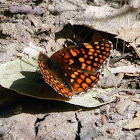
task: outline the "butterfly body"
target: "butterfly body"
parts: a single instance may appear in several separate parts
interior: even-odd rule
[[[66,48],[60,50],[55,53],[49,58],[44,54],[40,52],[39,57],[39,64],[40,70],[46,82],[51,86],[59,93],[67,97],[72,97],[74,93],[75,94],[80,94],[78,93],[84,92],[93,87],[94,84],[98,81],[100,73],[99,70],[101,66],[104,61],[109,56],[111,47],[111,43],[110,43],[106,41],[101,41],[103,42],[95,42],[91,44],[83,44],[78,46],[76,45],[70,46]]]

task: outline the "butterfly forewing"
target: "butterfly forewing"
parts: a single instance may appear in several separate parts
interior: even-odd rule
[[[62,67],[62,69],[67,77],[67,78],[69,81],[71,89],[75,92],[74,93],[78,94],[82,92],[84,92],[89,89],[93,87],[94,84],[96,84],[99,78],[100,73],[98,72],[92,73],[92,74],[85,72],[82,71],[78,69],[73,68],[69,69],[65,68],[67,67]]]
[[[106,60],[110,53],[111,46],[112,44],[110,42],[106,41],[103,41],[99,42],[95,42],[88,44],[90,43],[85,43],[78,46],[70,46],[66,48],[66,52],[65,50],[64,52],[65,48],[55,53],[52,57],[57,58],[57,59],[62,66],[63,67],[70,67],[85,70],[83,71],[92,73],[96,72],[99,69],[104,61],[105,60]]]

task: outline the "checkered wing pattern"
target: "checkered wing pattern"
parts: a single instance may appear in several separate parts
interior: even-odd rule
[[[63,95],[68,97],[72,97],[73,94],[78,94],[87,90],[93,87],[93,85],[97,83],[100,74],[99,70],[104,61],[106,60],[110,53],[111,45],[111,43],[107,41],[101,41],[101,42],[85,43],[81,45],[75,46],[77,45],[67,47],[62,49],[54,54],[49,58],[45,55],[42,53],[40,53],[39,58],[39,64],[41,72],[46,82],[50,84],[57,92]]]

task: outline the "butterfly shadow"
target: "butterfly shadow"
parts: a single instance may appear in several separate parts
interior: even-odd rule
[[[28,72],[22,71],[21,73],[25,78],[20,79],[13,82],[9,89],[0,88],[2,91],[0,95],[0,116],[8,117],[13,115],[25,112],[26,113],[36,114],[41,113],[59,112],[70,111],[75,111],[81,109],[87,109],[87,108],[76,105],[74,105],[64,102],[70,100],[70,99],[59,94],[45,82],[40,73],[34,72]]]

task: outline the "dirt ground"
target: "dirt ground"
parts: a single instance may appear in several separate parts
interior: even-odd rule
[[[13,0],[9,1],[5,0],[0,0],[0,62],[1,66],[9,62],[17,60],[17,59],[22,60],[33,57],[38,55],[40,51],[47,53],[53,51],[57,51],[67,46],[72,43],[75,44],[106,39],[113,43],[113,47],[109,58],[106,65],[112,74],[109,76],[99,80],[97,87],[108,88],[114,86],[116,89],[109,93],[116,99],[111,102],[103,105],[88,107],[85,106],[83,100],[83,106],[76,104],[72,104],[62,101],[52,100],[45,100],[19,94],[5,87],[6,83],[2,83],[3,79],[0,78],[0,139],[3,140],[93,140],[140,140],[140,47],[140,0],[111,0],[77,0],[73,1],[69,0]],[[6,75],[7,80],[12,80]],[[102,98],[102,100],[106,100],[106,98]],[[7,67],[6,69],[11,69]]]

